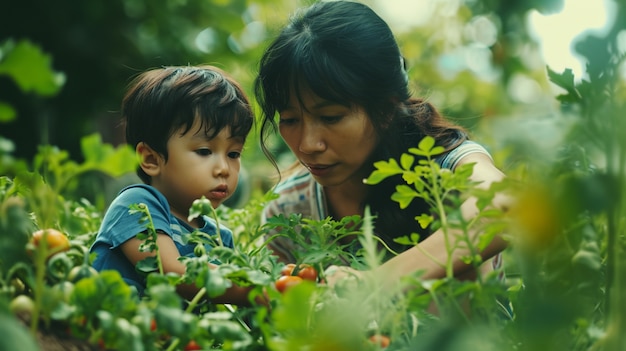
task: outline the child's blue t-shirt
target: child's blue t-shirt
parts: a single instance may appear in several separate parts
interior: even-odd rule
[[[146,286],[145,273],[138,272],[133,264],[126,258],[121,250],[120,245],[140,233],[146,231],[146,223],[140,222],[141,213],[130,214],[130,205],[142,203],[146,205],[152,218],[155,229],[170,236],[174,242],[181,256],[193,257],[196,243],[186,244],[184,238],[196,229],[172,215],[167,199],[154,187],[143,184],[135,184],[122,189],[118,195],[111,203],[104,217],[95,241],[90,249],[90,253],[97,253],[93,266],[97,271],[110,270],[117,270],[128,284],[136,287],[141,296]],[[232,231],[220,224],[219,232],[224,246],[233,248],[233,240]],[[199,231],[212,235],[217,234],[217,226],[215,221],[207,216],[203,216],[204,226]],[[211,246],[206,244],[206,251],[210,250]]]

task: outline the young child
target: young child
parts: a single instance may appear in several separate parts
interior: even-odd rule
[[[158,234],[157,243],[164,271],[183,274],[187,267],[178,259],[183,256],[193,256],[195,244],[185,244],[184,237],[197,229],[212,236],[217,233],[216,221],[206,216],[188,221],[189,210],[194,200],[205,196],[215,209],[234,193],[240,169],[240,156],[254,119],[248,99],[239,84],[221,70],[212,66],[155,68],[144,72],[133,81],[122,102],[121,112],[126,124],[126,140],[136,151],[140,162],[137,172],[143,183],[125,187],[112,202],[104,217],[100,230],[90,252],[98,254],[93,264],[97,270],[118,270],[128,284],[136,287],[141,296],[146,288],[145,275],[136,270],[137,263],[155,253],[138,251],[142,241],[135,237],[138,233],[146,231],[145,223],[139,221],[141,213],[129,214],[130,204],[146,203]],[[221,296],[213,299],[214,303],[248,304],[247,289],[234,285]],[[194,285],[178,285],[178,293],[189,300],[199,289]],[[220,225],[219,232],[224,246],[233,247],[232,231]]]

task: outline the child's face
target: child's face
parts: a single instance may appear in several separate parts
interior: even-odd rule
[[[152,185],[161,191],[168,200],[173,214],[185,221],[193,201],[204,196],[211,201],[214,208],[218,206],[234,193],[236,188],[240,169],[240,157],[244,144],[243,138],[237,137],[231,138],[230,128],[222,129],[217,136],[209,140],[197,119],[191,129],[186,134],[181,135],[182,130],[174,133],[167,142],[168,156],[167,162],[160,160],[160,173],[152,179]]]

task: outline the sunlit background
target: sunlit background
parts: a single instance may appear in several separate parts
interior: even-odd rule
[[[562,9],[550,14],[541,14],[535,9],[531,10],[527,17],[527,25],[532,38],[540,44],[543,62],[558,72],[570,67],[577,78],[583,77],[585,62],[575,54],[571,47],[577,36],[589,31],[596,31],[601,32],[607,29],[614,20],[615,11],[613,1],[605,0],[564,0]],[[452,17],[457,15],[458,8],[464,2],[456,0],[445,1],[439,0],[420,1],[408,0],[377,0],[375,4],[381,16],[385,18],[397,32],[407,31],[431,23],[437,7],[440,8],[439,15]],[[482,43],[486,47],[493,45],[497,38],[497,25],[484,16],[471,21],[467,27],[468,32],[480,34]],[[445,31],[446,23],[441,22],[441,30]],[[482,64],[490,60],[484,59]]]
[[[567,68],[571,68],[577,78],[583,76],[585,62],[573,51],[571,46],[577,36],[588,31],[600,32],[606,31],[614,19],[615,14],[613,1],[603,0],[594,1],[566,0],[562,11],[549,15],[543,15],[535,10],[531,11],[528,20],[531,33],[540,44],[545,62],[556,71],[561,71]]]

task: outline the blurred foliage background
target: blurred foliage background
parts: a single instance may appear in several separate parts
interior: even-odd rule
[[[508,296],[519,313],[507,333],[526,344],[518,350],[625,350],[626,319],[626,223],[623,210],[626,203],[626,119],[626,0],[361,0],[374,8],[393,28],[406,60],[414,94],[426,97],[451,118],[465,126],[492,152],[497,165],[524,188],[520,200],[519,225],[512,227],[529,246],[507,252],[507,280],[525,279]],[[12,176],[32,170],[44,176],[55,192],[72,199],[87,198],[101,211],[123,182],[133,181],[127,160],[132,160],[132,151],[110,147],[123,144],[123,132],[119,126],[119,104],[128,81],[144,69],[166,65],[213,63],[232,73],[252,97],[252,84],[262,50],[295,9],[313,2],[285,0],[122,0],[58,1],[24,0],[0,4],[0,175]],[[566,1],[609,7],[606,27],[582,33],[566,46],[572,48],[585,65],[582,73],[547,65],[528,17],[557,13],[563,9]],[[252,133],[242,160],[247,171],[240,191],[266,190],[274,183],[274,171],[259,149],[257,133]],[[281,165],[292,160],[277,137],[274,146]],[[24,176],[22,184],[37,184],[35,177]],[[451,340],[447,329],[438,340]],[[128,180],[120,178],[120,171],[130,175]],[[554,33],[563,30],[555,22]],[[52,215],[41,223],[53,223]]]
[[[3,154],[31,160],[39,145],[49,144],[68,151],[70,158],[81,160],[80,141],[84,135],[99,133],[105,143],[123,144],[123,132],[119,126],[119,104],[127,83],[138,72],[157,66],[211,63],[223,67],[241,81],[250,95],[259,57],[267,42],[296,8],[307,5],[310,1],[274,0],[121,0],[59,1],[24,0],[4,4],[0,13],[0,59],[24,40],[41,52],[39,60],[47,61],[52,73],[49,84],[58,88],[26,89],[0,69],[0,148]],[[555,98],[555,86],[548,83],[546,67],[527,20],[530,13],[552,14],[563,9],[563,0],[434,0],[417,10],[413,6],[402,9],[410,2],[398,0],[363,0],[389,22],[396,34],[406,59],[415,93],[427,97],[447,115],[471,129],[494,152],[500,167],[513,171],[523,160],[540,155],[565,132],[561,125],[552,123],[559,107]],[[255,168],[254,175],[265,176],[271,170],[258,148],[258,140],[254,132],[243,164],[249,169]],[[516,140],[531,135],[542,146],[539,152],[526,144],[523,150],[515,148]],[[21,72],[32,79],[43,79],[44,74],[22,59]],[[405,12],[403,18],[416,18],[400,24],[390,13]],[[278,141],[277,153],[285,150]]]

